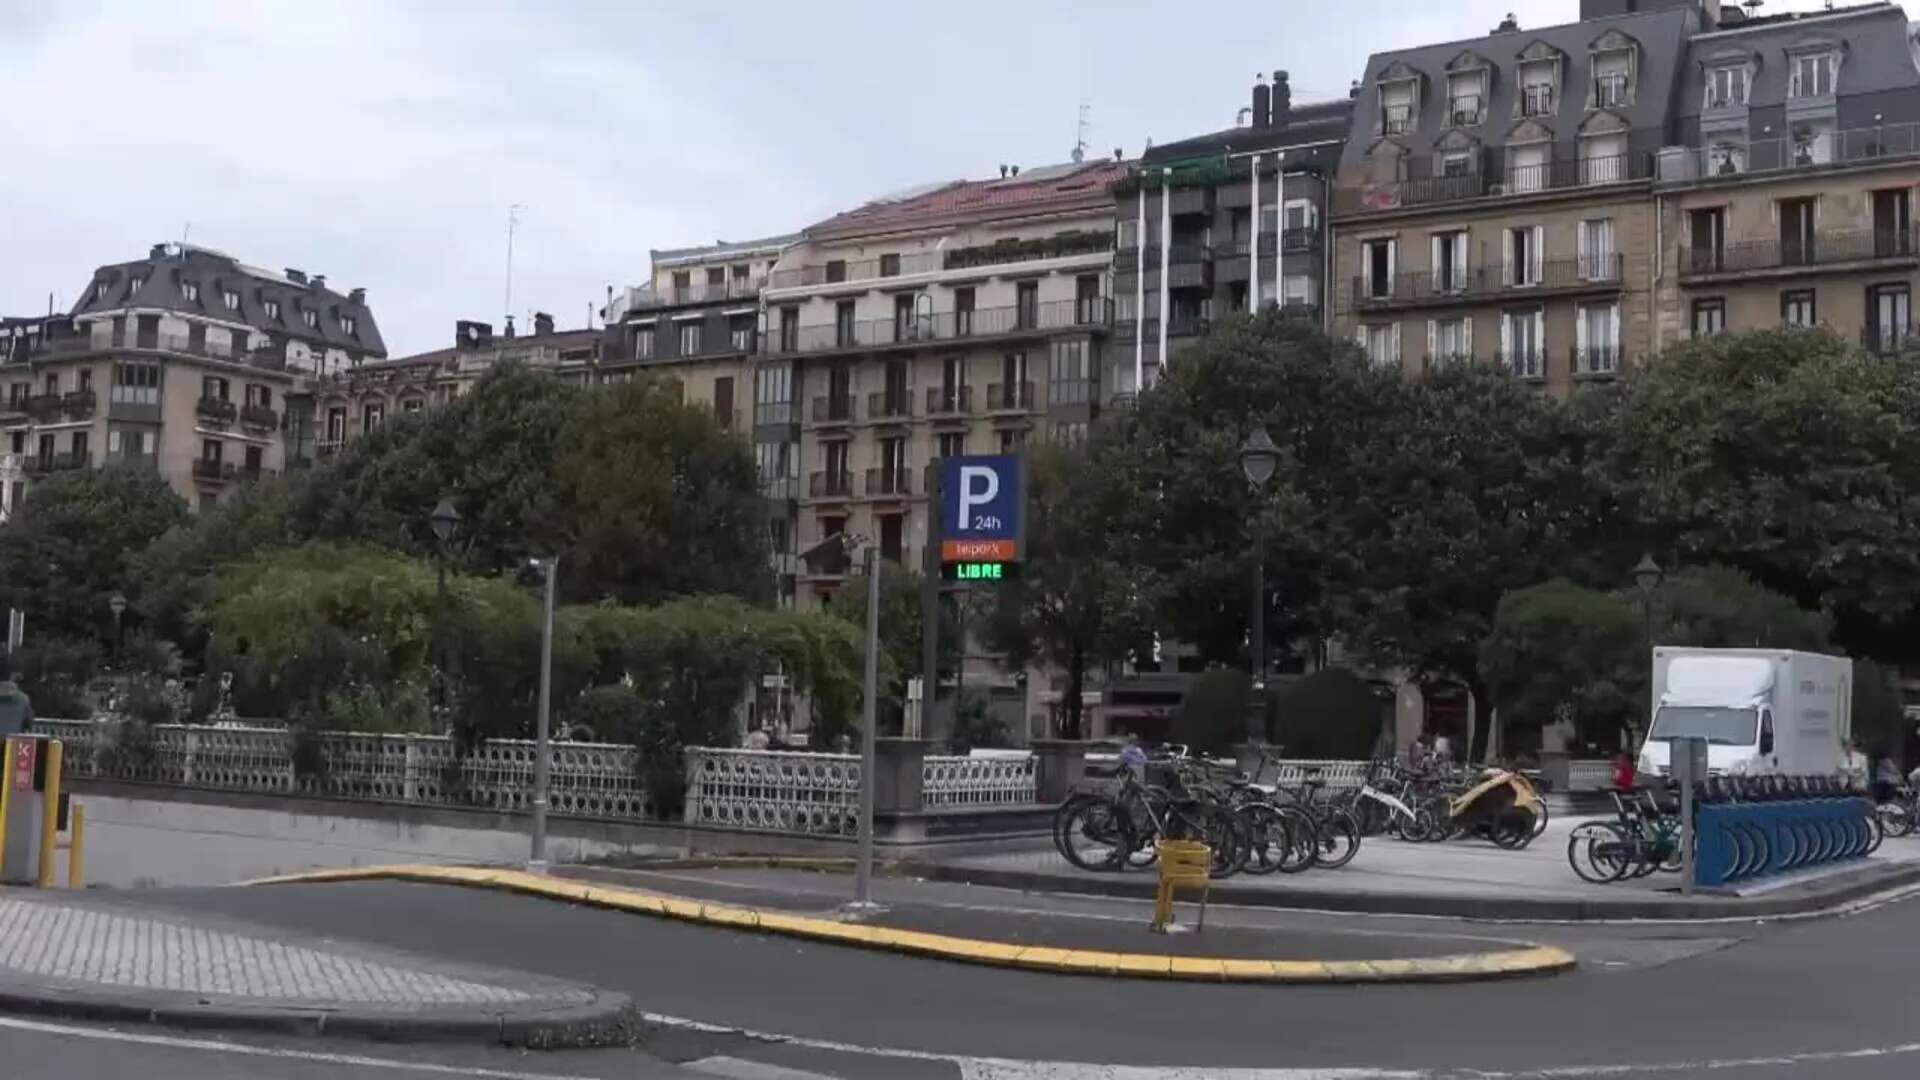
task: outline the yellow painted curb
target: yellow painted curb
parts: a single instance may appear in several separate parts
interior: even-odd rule
[[[1437,957],[1351,961],[1303,961],[1194,957],[1026,946],[765,911],[505,869],[426,865],[395,865],[302,872],[251,880],[240,885],[396,880],[497,889],[723,928],[769,933],[950,960],[1044,972],[1179,980],[1304,984],[1465,981],[1557,972],[1575,966],[1576,958],[1565,950],[1544,945]]]

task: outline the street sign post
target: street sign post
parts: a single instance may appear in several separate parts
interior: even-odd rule
[[[1680,737],[1672,740],[1670,758],[1674,780],[1680,790],[1681,891],[1683,896],[1693,896],[1695,881],[1695,849],[1694,792],[1696,783],[1706,778],[1708,769],[1707,740],[1699,737]]]
[[[938,543],[942,577],[962,581],[1001,581],[1015,574],[1024,554],[1024,503],[1026,480],[1023,458],[1017,455],[965,455],[941,459],[938,489]]]

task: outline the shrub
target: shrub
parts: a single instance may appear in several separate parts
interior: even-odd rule
[[[93,712],[84,692],[94,674],[99,659],[95,644],[90,639],[50,637],[28,642],[16,658],[16,681],[30,696],[36,716],[66,719],[87,719]]]
[[[1369,685],[1353,672],[1343,669],[1328,669],[1309,675],[1276,695],[1276,716],[1271,717],[1270,737],[1284,748],[1286,756],[1313,759],[1357,759],[1370,757],[1381,730],[1381,705]]]
[[[1223,754],[1235,744],[1245,740],[1251,689],[1250,677],[1247,672],[1229,669],[1216,669],[1197,676],[1189,686],[1170,730],[1169,741],[1186,744],[1196,753]]]
[[[994,710],[991,696],[987,691],[976,688],[965,688],[955,708],[954,724],[948,747],[950,754],[965,754],[976,748],[1004,748],[1013,745],[1011,733],[1005,719]]]

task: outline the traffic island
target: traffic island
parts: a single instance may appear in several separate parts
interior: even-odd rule
[[[1357,957],[1275,956],[1276,936],[1217,930],[1152,939],[1155,951],[1141,952],[1118,946],[1146,937],[1145,926],[1060,920],[932,916],[902,907],[865,922],[750,907],[506,869],[439,866],[389,866],[294,874],[247,883],[251,885],[391,880],[495,889],[732,930],[756,932],[924,957],[1054,974],[1284,984],[1456,982],[1552,973],[1574,967],[1575,957],[1562,949],[1528,943],[1501,943],[1499,948],[1449,952],[1445,940],[1394,940],[1399,949],[1381,947],[1384,955]],[[976,936],[941,931],[955,927],[984,931]],[[1297,941],[1304,953],[1312,942]]]

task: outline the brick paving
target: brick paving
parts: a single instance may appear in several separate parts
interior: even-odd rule
[[[484,982],[422,967],[377,961],[317,944],[295,944],[177,919],[163,919],[93,906],[0,898],[0,976],[56,978],[104,989],[188,993],[276,1004],[317,1003],[394,1008],[442,1008],[452,1006],[584,1005],[594,999],[589,990],[555,985],[532,991]]]

